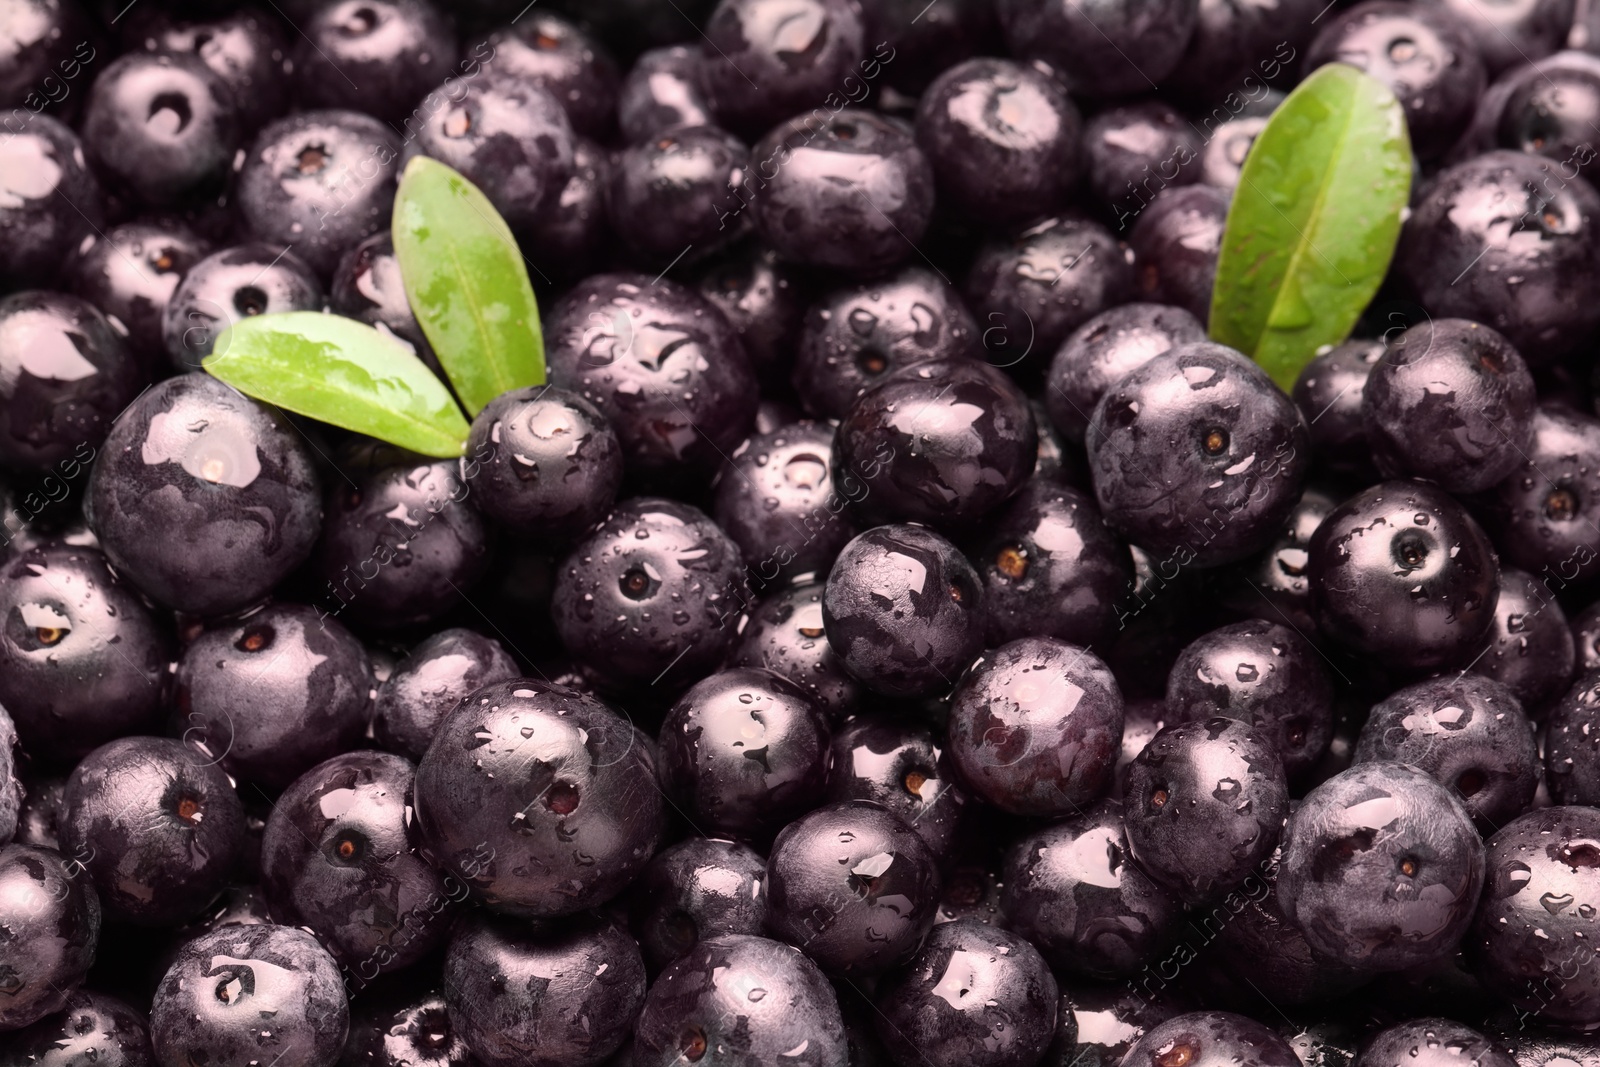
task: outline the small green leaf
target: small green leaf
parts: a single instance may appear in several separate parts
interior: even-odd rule
[[[315,312],[285,312],[246,318],[224,331],[202,365],[212,375],[255,399],[429,456],[452,457],[462,455],[470,429],[448,390],[405,343],[353,319]]]
[[[1393,257],[1412,178],[1412,152],[1401,106],[1387,86],[1352,66],[1330,63],[1303,81],[1274,112],[1247,155],[1228,215],[1217,268],[1210,317],[1210,337],[1253,356],[1286,391],[1321,346],[1343,342],[1377,290]]]
[[[481,191],[453,168],[421,155],[412,159],[403,172],[393,209],[392,238],[410,306],[463,404],[474,416],[494,397],[511,390],[545,383],[544,347],[537,304],[522,256],[508,225]]]

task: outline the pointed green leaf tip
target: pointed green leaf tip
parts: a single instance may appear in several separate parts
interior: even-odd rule
[[[317,312],[288,312],[246,318],[224,331],[202,366],[216,378],[250,396],[278,407],[433,457],[456,457],[464,452],[469,428],[449,391],[406,344],[374,328],[348,318]]]
[[[1386,85],[1352,66],[1330,63],[1303,81],[1274,113],[1247,155],[1230,207],[1219,256],[1210,315],[1210,337],[1254,357],[1286,392],[1320,347],[1344,341],[1383,280],[1395,250],[1412,178],[1412,152],[1401,106]]]
[[[393,209],[392,236],[409,304],[462,403],[473,416],[495,397],[512,390],[545,383],[544,349],[538,309],[522,254],[506,222],[480,190],[457,171],[431,158],[414,157],[403,172]]]

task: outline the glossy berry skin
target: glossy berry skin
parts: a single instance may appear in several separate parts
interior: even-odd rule
[[[572,174],[553,196],[544,214],[532,220],[521,239],[526,242],[529,254],[536,262],[552,283],[575,280],[596,269],[597,264],[609,261],[615,248],[606,213],[605,196],[612,160],[609,150],[594,142],[580,137],[574,143]]]
[[[1133,302],[1108,309],[1078,326],[1056,352],[1049,367],[1045,401],[1054,428],[1073,443],[1082,443],[1096,404],[1105,392],[1132,371],[1177,345],[1205,341],[1205,332],[1199,320],[1180,307]]]
[[[1099,2],[1082,6],[1062,0],[1003,0],[997,7],[1009,52],[1025,60],[1042,60],[1060,72],[1070,72],[1070,84],[1075,93],[1110,98],[1148,90],[1176,69],[1196,22],[1197,0],[1142,0],[1134,5]],[[1137,57],[1137,66],[1129,57]]]
[[[309,108],[338,108],[361,112],[395,124],[409,115],[425,93],[448,73],[457,60],[457,40],[451,20],[430,0],[339,0],[316,9],[297,36],[294,55],[295,85],[301,104]]]
[[[804,0],[796,6],[768,0],[721,0],[706,23],[700,70],[701,81],[712,110],[724,127],[757,136],[781,122],[824,103],[831,108],[851,88],[843,83],[867,54],[861,8],[848,0]]]
[[[401,994],[362,997],[353,1005],[349,1036],[340,1062],[348,1067],[474,1067],[472,1053],[449,1019],[443,995],[432,991],[401,990]]]
[[[617,155],[608,186],[607,207],[612,227],[638,262],[654,269],[673,265],[680,255],[703,258],[740,237],[748,226],[748,217],[742,217],[740,196],[745,182],[750,151],[742,141],[713,126],[662,129],[645,141],[628,146]]]
[[[1398,763],[1379,761],[1356,764],[1311,791],[1296,809],[1285,832],[1276,896],[1287,917],[1303,932],[1312,947],[1344,963],[1379,970],[1396,970],[1448,957],[1468,927],[1484,880],[1484,849],[1470,816],[1453,794],[1424,771]]]
[[[1591,118],[1600,110],[1600,62],[1588,51],[1562,51],[1541,62],[1519,66],[1495,83],[1495,97],[1500,97],[1498,115],[1493,115],[1490,96],[1480,104],[1480,119],[1497,119],[1492,135],[1500,147],[1540,155],[1557,162],[1563,175],[1571,167],[1592,183],[1596,172],[1595,149],[1583,136]]]
[[[761,937],[728,935],[704,941],[667,968],[649,990],[634,1032],[633,1063],[638,1067],[665,1067],[703,1058],[721,1067],[757,1067],[778,1062],[792,1062],[798,1067],[844,1067],[849,1062],[845,1030],[835,991],[814,962],[793,947]],[[752,1000],[750,990],[765,989],[765,995]]]
[[[1453,493],[1484,491],[1509,476],[1523,460],[1532,442],[1536,399],[1533,379],[1521,357],[1495,330],[1463,319],[1431,319],[1394,335],[1364,385],[1362,413],[1366,440],[1380,473],[1389,478],[1409,476],[1435,483]]]
[[[176,740],[151,737],[126,737],[93,750],[74,769],[62,796],[59,829],[64,851],[76,859],[92,878],[107,918],[138,925],[171,926],[192,917],[223,887],[243,846],[245,833],[243,808],[226,774],[205,756]]]
[[[600,274],[579,283],[556,303],[544,325],[551,385],[579,394],[610,420],[623,446],[628,470],[638,476],[701,477],[746,436],[753,421],[758,391],[750,363],[734,330],[715,307],[688,287],[635,274]]]
[[[807,411],[819,418],[842,418],[855,399],[896,371],[926,360],[980,355],[978,325],[951,284],[926,266],[908,266],[885,278],[836,289],[813,304],[805,316],[794,365],[793,384]]]
[[[1544,749],[1546,781],[1552,800],[1557,804],[1581,804],[1600,806],[1600,710],[1600,675],[1591,669],[1578,678],[1549,714]]]
[[[763,840],[820,802],[827,779],[829,732],[825,717],[797,686],[780,676],[757,668],[736,668],[707,676],[688,690],[669,711],[659,733],[659,771],[662,785],[695,827],[707,832],[743,839]]]
[[[1312,770],[1322,758],[1332,737],[1334,722],[1334,688],[1321,655],[1306,638],[1289,626],[1260,619],[1222,626],[1191,643],[1180,654],[1168,675],[1166,703],[1170,722],[1199,722],[1219,715],[1251,724],[1276,752],[1291,780]]]
[[[164,311],[185,274],[212,251],[210,243],[180,222],[157,221],[125,223],[86,243],[68,267],[68,288],[127,329],[127,343],[150,368],[167,365],[163,333]]]
[[[363,646],[341,623],[312,607],[279,602],[240,620],[204,631],[184,648],[174,678],[176,709],[172,715],[171,732],[198,747],[198,760],[217,762],[231,774],[274,790],[283,788],[317,764],[357,745],[365,728],[374,684],[371,664]]]
[[[109,320],[85,300],[68,294],[29,290],[0,298],[0,465],[24,472],[47,472],[59,466],[62,472],[94,457],[112,422],[146,385],[149,376]]]
[[[1500,591],[1486,653],[1472,666],[1473,671],[1505,685],[1520,703],[1530,719],[1540,719],[1575,676],[1576,660],[1573,632],[1553,593],[1554,582],[1548,583],[1515,568],[1501,568]]]
[[[1200,947],[1204,977],[1199,981],[1218,980],[1225,986],[1240,986],[1237,976],[1246,975],[1261,989],[1271,989],[1273,1002],[1288,1005],[1311,1005],[1342,998],[1372,979],[1371,970],[1343,963],[1313,948],[1297,927],[1286,918],[1276,895],[1277,855],[1259,864],[1238,887],[1191,919],[1202,938],[1215,938]],[[1165,962],[1140,973],[1158,979],[1171,972],[1172,962]],[[1179,949],[1168,960],[1176,963]]]
[[[1190,904],[1216,900],[1257,873],[1276,846],[1288,808],[1288,779],[1270,738],[1252,725],[1221,716],[1165,726],[1129,766],[1125,800],[1124,826],[1133,859],[1150,875]]]
[[[1181,926],[1183,913],[1177,898],[1131,862],[1123,826],[1123,807],[1115,801],[1104,800],[1079,816],[1047,825],[1018,840],[1008,851],[1003,876],[1002,910],[1007,928],[1028,939],[1056,969],[1108,981],[1135,975],[1145,961],[1163,954]]]
[[[104,216],[102,188],[85,161],[82,142],[70,127],[47,115],[33,115],[19,132],[7,125],[7,139],[0,151],[0,165],[9,175],[0,209],[0,239],[8,249],[0,268],[0,281],[8,290],[49,283],[81,242],[93,235]]]
[[[157,1061],[166,1067],[201,1067],[216,1063],[246,1063],[256,1058],[278,1056],[281,1067],[332,1067],[337,1062],[349,1028],[349,1008],[338,965],[307,931],[274,925],[225,926],[185,944],[156,991],[150,1019],[151,1038]]]
[[[1487,520],[1507,563],[1527,571],[1558,590],[1577,579],[1587,579],[1600,572],[1600,531],[1595,523],[1600,516],[1600,419],[1556,405],[1544,405],[1535,413],[1533,443],[1515,472],[1487,494]]]
[[[924,91],[917,106],[916,139],[935,172],[941,201],[964,216],[992,224],[1003,224],[1051,214],[1063,204],[1082,170],[1079,144],[1083,119],[1062,85],[1043,69],[1008,59],[974,58],[947,68]]]
[[[0,739],[0,748],[5,754],[0,759],[5,784],[0,787],[0,837],[17,843],[60,851],[60,843],[57,831],[60,798],[65,787],[66,778],[57,776],[45,777],[29,776],[26,784],[17,777],[17,752],[14,725],[9,725],[9,715],[6,723],[0,725],[0,730],[5,736]]]
[[[156,205],[173,204],[218,185],[231,163],[244,131],[233,92],[200,58],[190,55],[131,52],[97,72],[88,97],[82,128],[86,153],[99,172],[141,200]]]
[[[1255,140],[1266,126],[1267,114],[1251,116],[1242,116],[1223,123],[1217,127],[1202,155],[1200,166],[1200,183],[1232,193],[1240,183],[1243,164]]]
[[[566,113],[555,98],[535,84],[514,78],[480,77],[460,85],[448,85],[429,95],[415,138],[407,147],[407,158],[417,154],[429,156],[459,171],[483,191],[516,234],[532,234],[555,205],[574,172],[576,138]]]
[[[715,125],[709,102],[701,86],[700,69],[703,59],[699,49],[680,44],[650,49],[637,57],[623,78],[617,92],[617,120],[624,139],[631,144],[638,144],[671,127]]]
[[[259,133],[239,171],[237,193],[239,211],[253,239],[282,248],[289,247],[323,277],[330,276],[347,248],[388,227],[399,173],[400,140],[388,127],[370,116],[349,110],[305,111],[272,123]]]
[[[1151,1028],[1128,1051],[1123,1061],[1124,1067],[1162,1067],[1181,1058],[1186,1067],[1297,1067],[1301,1062],[1288,1043],[1270,1028],[1248,1017],[1228,1012],[1210,1011],[1181,1014]]]
[[[1118,630],[1116,602],[1124,597],[1134,574],[1130,553],[1106,525],[1090,495],[1035,474],[1017,496],[985,523],[986,534],[970,555],[983,581],[986,610],[986,641],[992,646],[1036,634],[1105,652]]]
[[[1494,150],[1447,169],[1432,182],[1404,226],[1394,266],[1398,276],[1433,315],[1469,317],[1502,333],[1532,367],[1544,366],[1574,351],[1600,324],[1600,307],[1580,296],[1600,277],[1600,248],[1595,235],[1600,223],[1600,194],[1586,183],[1552,178],[1551,162],[1538,156]],[[1515,288],[1504,285],[1503,278],[1515,275],[1523,280]]]
[[[1134,294],[1132,260],[1126,247],[1100,224],[1072,215],[1060,215],[1037,223],[1013,235],[994,238],[978,249],[962,288],[972,312],[984,326],[984,339],[996,363],[1008,365],[1014,375],[1030,370],[1013,354],[1020,349],[1033,353],[1040,369],[1074,329],[1101,312],[1125,302]]]
[[[431,346],[409,305],[390,233],[384,230],[347,249],[334,269],[328,297],[329,309],[335,313],[373,326],[407,344],[438,377],[444,377]]]
[[[827,640],[848,671],[874,692],[897,697],[928,696],[948,690],[982,647],[984,618],[981,582],[971,565],[949,541],[920,525],[893,525],[872,528],[848,543],[833,566],[823,597],[823,622]]]
[[[811,112],[782,124],[756,143],[751,154],[752,165],[745,184],[747,202],[757,233],[781,256],[796,263],[853,276],[879,274],[917,255],[915,246],[930,223],[934,198],[934,174],[907,127],[874,111],[846,109],[828,118]]]
[[[751,613],[741,638],[730,655],[729,666],[765,667],[796,683],[835,725],[852,715],[866,700],[866,688],[849,673],[843,661],[828,642],[823,610],[824,582],[810,581],[785,586],[768,595]]]
[[[655,756],[650,739],[596,700],[569,690],[525,678],[486,686],[462,703],[441,722],[431,747],[418,766],[413,801],[421,841],[436,864],[467,883],[492,910],[525,918],[567,915],[604,903],[623,889],[649,861],[661,834],[662,800],[655,781]]]
[[[12,844],[0,848],[0,944],[6,949],[8,994],[0,1005],[0,1032],[19,1029],[60,1011],[84,979],[94,960],[101,927],[101,909],[94,886],[72,859],[55,850]]]
[[[249,243],[215,252],[191,267],[164,308],[162,326],[163,343],[172,366],[181,371],[200,371],[203,359],[213,353],[218,338],[228,327],[248,317],[269,313],[321,310],[325,299],[321,283],[312,269],[293,252],[267,244]]]
[[[1037,463],[1038,437],[1031,406],[1021,388],[1007,375],[982,361],[960,358],[926,361],[894,372],[853,401],[841,422],[834,441],[834,470],[849,471],[868,483],[852,509],[864,526],[893,522],[921,522],[949,532],[969,531],[1022,487]]]
[[[595,407],[576,394],[550,386],[535,386],[503,393],[489,402],[475,417],[462,466],[473,493],[473,505],[502,526],[547,543],[570,541],[602,519],[612,506],[623,475],[623,451],[613,427]]]
[[[1579,673],[1585,673],[1600,666],[1600,602],[1591,605],[1571,619],[1570,624],[1576,658],[1576,668]]]
[[[1477,524],[1455,500],[1436,488],[1412,482],[1386,482],[1369,488],[1341,504],[1320,524],[1307,550],[1313,613],[1322,632],[1357,651],[1404,670],[1425,670],[1470,660],[1492,627],[1498,595],[1498,564],[1492,545]]]
[[[685,504],[660,498],[640,497],[621,503],[597,529],[570,552],[556,573],[552,618],[563,644],[603,688],[623,689],[663,683],[679,690],[720,663],[738,635],[736,621],[747,597],[740,553],[736,545],[703,513]]]
[[[1057,1034],[1042,1063],[1048,1067],[1118,1067],[1127,1051],[1149,1028],[1183,1012],[1185,1002],[1173,996],[1150,996],[1144,988],[1095,983],[1075,983],[1063,990],[1058,1012]]]
[[[1113,218],[1121,232],[1153,196],[1164,189],[1192,184],[1200,180],[1204,142],[1198,129],[1169,105],[1156,100],[1112,106],[1096,114],[1085,126],[1083,142],[1087,188],[1099,206]]]
[[[1222,598],[1231,612],[1272,622],[1287,622],[1305,635],[1316,630],[1310,608],[1310,585],[1307,571],[1309,543],[1319,525],[1342,501],[1322,486],[1310,485],[1282,525],[1278,537],[1265,549],[1254,557],[1222,572]]]
[[[1373,465],[1363,415],[1365,386],[1387,347],[1383,341],[1359,339],[1347,341],[1312,359],[1300,372],[1291,394],[1307,423],[1315,456],[1322,465],[1339,472],[1364,473]]]
[[[373,716],[373,733],[379,745],[411,760],[419,760],[426,751],[439,722],[465,697],[489,684],[512,680],[521,674],[516,662],[498,641],[471,630],[454,628],[436,633],[413,648],[378,687]]]
[[[91,1064],[97,1067],[154,1067],[145,1014],[114,997],[81,989],[71,992],[62,1011],[19,1031],[6,1035],[10,1045],[3,1061],[9,1067],[26,1064],[35,1067],[79,1067]]]
[[[135,19],[143,9],[131,11],[126,25],[129,37],[141,34],[146,51],[184,53],[198,56],[228,87],[237,106],[242,129],[249,134],[282,113],[288,105],[291,72],[288,41],[284,27],[261,9],[247,6],[231,12],[214,11],[210,17],[196,20],[166,13],[146,12],[145,25],[140,26]]]
[[[910,717],[878,714],[854,717],[833,735],[826,796],[830,802],[869,801],[887,808],[912,828],[938,858],[945,859],[951,854],[970,797],[956,779],[955,770],[943,742],[930,725]]]
[[[638,946],[619,925],[609,919],[584,916],[532,927],[514,920],[481,914],[462,924],[452,937],[444,965],[443,989],[451,1023],[484,1067],[597,1067],[627,1038],[626,1022],[637,1017],[646,994],[646,973]]]
[[[764,583],[799,574],[825,572],[845,545],[858,531],[848,512],[849,501],[872,490],[850,473],[835,481],[833,463],[834,428],[808,420],[792,423],[770,433],[752,435],[735,450],[716,481],[712,517],[739,546],[753,579]]]
[[[640,876],[631,893],[630,926],[652,970],[659,971],[711,938],[729,935],[760,935],[766,922],[765,859],[748,846],[716,838],[690,837],[659,852]]]
[[[1106,664],[1089,651],[1053,638],[1033,637],[1015,640],[985,655],[964,676],[950,699],[949,744],[952,760],[962,780],[977,796],[1001,810],[1020,815],[1061,816],[1076,813],[1101,794],[1108,783],[1120,748],[1123,712],[1122,695]]]
[[[485,573],[490,561],[486,522],[469,500],[471,490],[457,461],[429,459],[383,445],[362,453],[345,471],[357,488],[347,482],[330,488],[317,566],[326,587],[320,602],[330,611],[379,628],[394,628],[426,622],[455,607]]]
[[[1137,299],[1180,307],[1190,312],[1200,323],[1208,323],[1217,261],[1231,196],[1230,191],[1207,183],[1164,190],[1139,212],[1131,229],[1124,232],[1136,262],[1136,287]]]
[[[1354,1067],[1438,1067],[1467,1061],[1483,1067],[1515,1067],[1516,1061],[1485,1035],[1457,1021],[1443,1018],[1421,1018],[1407,1021],[1388,1027],[1370,1038],[1356,1060]]]
[[[12,621],[0,636],[0,703],[16,721],[26,749],[37,759],[73,761],[113,738],[150,730],[163,703],[165,678],[171,654],[171,632],[130,586],[113,574],[100,551],[55,543],[14,555],[0,571],[0,617]]]
[[[1596,910],[1600,905],[1592,870],[1600,863],[1600,814],[1588,806],[1556,806],[1531,811],[1505,825],[1487,841],[1487,885],[1465,947],[1475,975],[1495,994],[1544,1023],[1588,1028],[1600,1017],[1600,979],[1590,967],[1580,966],[1573,974],[1572,961],[1587,959]]]
[[[12,111],[19,104],[36,113],[47,106],[63,77],[76,78],[92,63],[105,54],[94,46],[104,43],[84,7],[53,0],[25,0],[12,7],[4,33],[4,59],[0,63],[0,105]]]
[[[822,806],[788,824],[775,840],[768,861],[768,929],[775,936],[799,948],[827,972],[850,975],[876,975],[906,962],[934,923],[941,888],[937,859],[918,834],[897,816],[873,802],[853,801]]]
[[[384,752],[349,752],[317,765],[295,781],[275,802],[262,841],[262,882],[276,920],[308,929],[363,982],[414,963],[443,941],[449,930],[449,906],[465,897],[465,887],[441,874],[420,855],[407,808],[415,769],[407,759]]]
[[[925,1063],[937,1067],[1020,1067],[1037,1063],[1055,1034],[1059,993],[1056,981],[1042,957],[1025,939],[969,918],[936,926],[910,963],[886,979],[876,1001],[880,1013],[877,1032],[896,1062],[906,1066]]]
[[[1423,159],[1435,158],[1451,146],[1472,119],[1475,105],[1485,86],[1486,75],[1472,28],[1443,5],[1415,5],[1393,0],[1369,0],[1339,14],[1321,26],[1304,59],[1307,72],[1333,61],[1355,66],[1389,87],[1401,103],[1414,152]]]
[[[1162,556],[1180,551],[1180,565],[1211,567],[1245,558],[1267,545],[1299,497],[1311,456],[1306,425],[1293,404],[1257,365],[1230,348],[1208,341],[1174,347],[1123,378],[1103,395],[1093,414],[1086,438],[1096,495],[1108,523],[1143,548]]]
[[[564,108],[576,132],[585,137],[606,138],[617,123],[619,73],[615,63],[599,42],[572,22],[553,13],[535,10],[513,19],[511,25],[488,35],[485,46],[479,46],[473,51],[497,74],[542,87]]]
[[[697,287],[701,295],[721,311],[740,339],[759,381],[769,390],[787,385],[811,289],[799,269],[754,242],[721,256],[700,278]]]
[[[140,591],[165,606],[201,616],[237,611],[260,599],[309,556],[320,526],[319,492],[313,463],[302,439],[285,421],[208,375],[186,375],[161,382],[144,393],[115,421],[90,475],[87,505],[90,522],[111,565]]]
[[[0,713],[0,843],[13,841],[57,847],[53,840],[55,814],[51,788],[32,781],[25,785],[18,775],[19,750],[16,728],[9,714]]]
[[[1487,678],[1470,673],[1420,681],[1374,704],[1355,749],[1356,763],[1387,759],[1426,771],[1455,793],[1480,830],[1490,832],[1526,811],[1539,784],[1539,750],[1533,739],[1533,728],[1509,688]]]
[[[1559,0],[1520,0],[1488,11],[1463,0],[1431,0],[1455,15],[1461,24],[1473,37],[1491,77],[1509,68],[1539,60],[1562,48],[1571,26],[1575,6]]]
[[[1234,0],[1199,0],[1196,25],[1178,67],[1164,82],[1179,100],[1194,96],[1218,103],[1199,123],[1207,137],[1220,118],[1256,107],[1272,92],[1270,85],[1284,88],[1293,71],[1292,64],[1315,27],[1311,23],[1318,9],[1302,0],[1278,0],[1262,5]]]

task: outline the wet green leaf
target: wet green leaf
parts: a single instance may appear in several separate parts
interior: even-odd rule
[[[393,210],[392,236],[409,304],[463,404],[473,416],[500,393],[545,382],[544,350],[538,309],[524,261],[509,227],[484,194],[455,169],[420,155],[409,162],[402,176]]]
[[[404,342],[349,318],[314,312],[287,312],[246,318],[223,332],[202,366],[216,378],[261,401],[429,456],[452,457],[463,453],[469,428],[449,391]]]
[[[1343,342],[1377,290],[1393,256],[1412,179],[1412,152],[1401,106],[1387,86],[1354,67],[1332,63],[1317,70],[1289,95],[1257,138],[1246,159],[1228,215],[1216,274],[1210,318],[1211,338],[1253,356],[1286,391],[1320,346]]]

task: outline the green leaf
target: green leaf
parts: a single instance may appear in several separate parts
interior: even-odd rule
[[[216,378],[261,401],[429,456],[454,457],[463,454],[470,429],[446,387],[404,342],[352,319],[316,312],[285,312],[246,318],[224,331],[202,366]]]
[[[1401,106],[1387,86],[1354,67],[1330,63],[1303,81],[1274,113],[1247,155],[1228,215],[1217,268],[1210,318],[1210,337],[1253,356],[1286,391],[1321,346],[1343,342],[1378,288],[1393,255],[1412,178],[1412,152]]]
[[[544,348],[537,305],[522,255],[507,224],[481,191],[453,168],[421,155],[412,159],[403,172],[393,209],[392,236],[409,304],[464,406],[474,416],[494,397],[511,390],[545,383]]]

